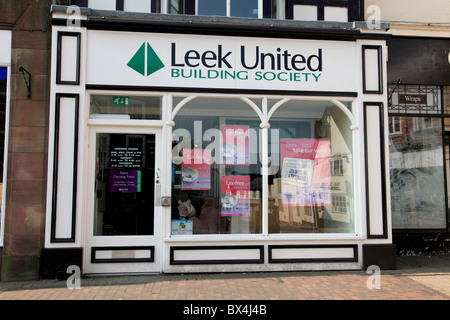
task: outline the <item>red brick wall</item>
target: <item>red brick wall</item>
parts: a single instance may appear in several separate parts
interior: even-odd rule
[[[7,190],[6,199],[4,244],[2,256],[1,280],[34,279],[38,277],[39,267],[39,255],[44,243],[47,150],[50,68],[50,38],[51,34],[50,11],[51,0],[0,0],[0,28],[12,30],[12,57],[11,76],[10,109],[10,119],[7,180],[6,185]],[[19,65],[31,73],[31,99],[27,97],[28,91],[22,74],[19,70]]]

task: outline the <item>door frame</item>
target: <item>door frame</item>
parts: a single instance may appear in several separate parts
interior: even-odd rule
[[[164,170],[163,163],[164,153],[162,139],[163,132],[160,126],[139,126],[124,124],[119,126],[115,125],[97,125],[91,124],[88,128],[87,172],[85,197],[86,201],[84,232],[83,274],[137,273],[161,273],[163,265],[163,249],[162,245],[163,233],[163,208],[160,203],[161,191],[164,184],[163,177],[158,178],[156,172]],[[154,198],[155,202],[154,211],[154,234],[150,236],[94,236],[95,185],[96,157],[96,138],[98,133],[155,135],[155,182]],[[135,258],[115,259],[113,253],[134,251]],[[99,251],[103,252],[104,259],[96,259],[94,255]],[[160,184],[155,184],[158,179]]]

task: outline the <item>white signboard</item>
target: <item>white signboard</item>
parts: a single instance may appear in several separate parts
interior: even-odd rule
[[[92,30],[88,32],[87,85],[103,85],[184,88],[205,88],[326,92],[357,92],[356,42],[235,37],[217,36],[146,33],[113,32]]]

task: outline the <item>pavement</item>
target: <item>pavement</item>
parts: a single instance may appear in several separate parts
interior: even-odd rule
[[[209,300],[211,307],[215,301],[228,304],[215,312],[230,313],[230,308],[233,315],[251,315],[268,313],[266,307],[260,307],[271,301],[313,300],[450,300],[450,254],[426,256],[397,256],[397,269],[368,272],[366,270],[340,271],[239,273],[209,274],[170,274],[99,276],[84,277],[78,282],[70,280],[50,280],[11,282],[0,282],[0,300],[115,300],[152,300],[159,301],[158,305],[165,306],[164,302],[172,301],[170,309],[178,315],[215,311],[211,309],[199,309],[199,304]],[[243,303],[248,305],[243,314]]]

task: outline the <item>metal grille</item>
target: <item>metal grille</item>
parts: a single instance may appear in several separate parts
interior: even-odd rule
[[[408,114],[431,115],[438,115],[442,113],[441,94],[440,86],[416,85],[391,85],[389,88],[389,113],[394,114]]]

